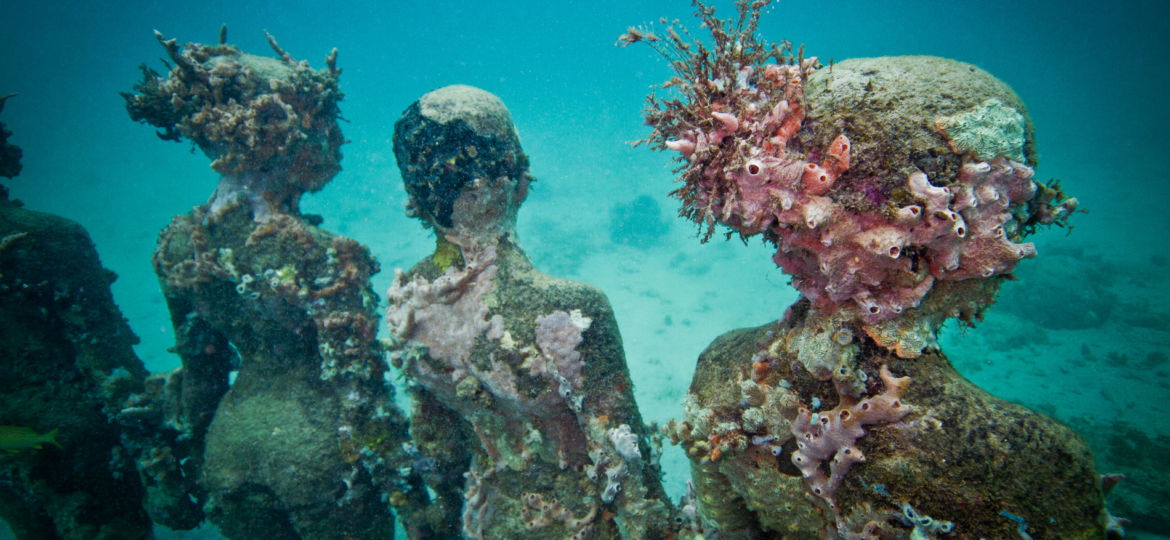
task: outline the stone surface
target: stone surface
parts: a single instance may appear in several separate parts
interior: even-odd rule
[[[131,347],[138,342],[116,305],[109,288],[116,276],[102,267],[88,233],[77,223],[53,215],[24,209],[0,186],[0,344],[0,425],[26,427],[43,434],[53,432],[59,447],[43,443],[42,448],[0,453],[0,516],[19,538],[120,539],[143,539],[151,537],[151,523],[144,509],[147,496],[134,466],[133,451],[122,444],[127,429],[117,421],[119,413],[133,394],[142,390],[146,371]]]
[[[903,359],[850,332],[840,336],[853,355],[825,380],[810,375],[789,349],[789,340],[819,323],[803,303],[795,305],[785,320],[752,329],[735,330],[720,337],[700,356],[692,384],[687,419],[677,427],[692,462],[704,525],[717,527],[730,538],[753,538],[768,532],[794,538],[820,538],[830,530],[836,534],[861,533],[872,522],[892,537],[905,537],[913,531],[886,518],[908,503],[923,514],[955,524],[949,538],[1016,538],[1018,524],[1000,514],[1005,511],[1025,519],[1034,538],[1104,538],[1103,498],[1087,444],[1067,427],[1043,415],[992,396],[963,379],[937,349],[914,360]],[[790,460],[798,441],[790,437],[792,416],[782,413],[746,428],[749,407],[738,381],[753,381],[768,392],[785,392],[800,405],[827,412],[854,392],[872,396],[880,386],[876,372],[883,363],[896,375],[910,377],[901,399],[912,411],[898,421],[869,427],[855,445],[866,457],[847,472],[831,504],[813,495]]]
[[[437,233],[436,251],[408,272],[399,272],[389,293],[388,319],[395,344],[392,360],[409,377],[415,401],[412,434],[418,455],[432,465],[423,477],[438,496],[427,523],[427,534],[476,538],[667,538],[672,534],[671,507],[659,483],[656,450],[635,403],[617,325],[605,295],[594,287],[545,275],[534,268],[515,238],[515,219],[531,179],[515,128],[498,98],[481,90],[459,86],[433,91],[408,108],[395,127],[395,151],[415,216]]]
[[[392,402],[392,388],[383,382],[384,361],[376,338],[377,296],[370,290],[369,276],[379,268],[364,246],[317,228],[301,215],[279,215],[264,223],[254,222],[248,208],[242,204],[227,208],[210,220],[206,204],[178,218],[161,234],[155,262],[180,343],[205,345],[178,348],[186,376],[179,400],[191,403],[190,395],[199,396],[197,416],[211,421],[186,424],[196,445],[188,451],[201,463],[200,487],[209,518],[231,538],[382,538],[393,534],[394,518],[380,498],[405,491],[403,514],[425,499],[396,468],[408,464],[399,447],[407,438],[407,424]],[[226,386],[226,373],[238,368],[236,383]]]
[[[904,191],[907,176],[916,170],[923,171],[937,186],[957,176],[964,159],[950,148],[935,124],[937,119],[962,113],[977,108],[988,99],[995,99],[1024,117],[1024,163],[1035,168],[1036,158],[1034,129],[1024,104],[1008,85],[987,72],[967,63],[932,56],[899,56],[849,59],[823,67],[810,75],[805,86],[806,114],[794,148],[814,150],[828,147],[831,140],[844,131],[852,142],[850,170],[843,175],[841,182],[846,185],[872,184],[889,197],[900,188]],[[863,190],[854,188],[857,207],[865,207]],[[846,194],[836,193],[833,198],[846,202]]]

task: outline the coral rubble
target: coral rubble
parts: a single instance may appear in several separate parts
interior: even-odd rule
[[[514,235],[516,214],[532,180],[510,114],[496,96],[470,86],[451,86],[428,93],[404,112],[395,129],[395,150],[410,199],[409,210],[437,233],[437,251],[407,272],[398,271],[390,292],[387,319],[397,344],[391,360],[409,377],[416,404],[412,427],[415,449],[435,465],[425,478],[437,497],[430,533],[477,538],[664,538],[671,536],[670,506],[658,481],[655,447],[635,404],[616,323],[605,294],[587,285],[549,277],[534,269]]]
[[[666,429],[691,457],[699,529],[732,538],[753,538],[767,532],[793,538],[1013,537],[1021,530],[1044,537],[1103,538],[1107,519],[1091,455],[1083,441],[1059,422],[989,396],[960,377],[937,348],[936,333],[946,319],[978,320],[1018,262],[1037,253],[1023,238],[1039,225],[1063,224],[1078,205],[1055,185],[1035,182],[1033,130],[1023,104],[1007,85],[971,65],[930,57],[854,59],[825,66],[789,46],[764,43],[755,35],[761,10],[768,1],[740,2],[737,15],[724,22],[699,1],[696,12],[711,35],[710,45],[670,26],[663,38],[645,29],[631,29],[618,43],[646,42],[667,58],[676,73],[665,85],[672,97],[650,96],[645,115],[654,132],[644,141],[655,149],[678,152],[682,214],[706,229],[705,241],[719,224],[745,238],[759,235],[776,249],[773,259],[804,297],[776,324],[724,334],[702,354],[687,400],[686,417]]]

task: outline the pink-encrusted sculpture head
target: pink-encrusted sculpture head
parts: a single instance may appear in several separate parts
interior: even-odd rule
[[[760,5],[744,3],[731,23],[714,18],[713,10],[700,5],[698,13],[712,34],[712,46],[686,40],[671,27],[666,38],[636,29],[619,42],[647,42],[669,59],[677,74],[666,85],[674,96],[666,100],[650,95],[645,115],[654,132],[644,141],[656,149],[677,151],[683,185],[671,193],[682,201],[682,214],[706,228],[705,241],[718,223],[745,237],[759,235],[776,247],[773,261],[792,277],[792,283],[822,314],[842,313],[864,325],[879,325],[918,307],[938,283],[1009,276],[1018,261],[1035,255],[1035,248],[1021,239],[1036,224],[1061,223],[1075,207],[1075,200],[1065,201],[1057,188],[1035,183],[1031,164],[1015,160],[1033,156],[1030,124],[1022,104],[1007,86],[973,66],[927,56],[845,61],[824,70],[815,58],[793,53],[791,46],[762,43],[755,34]],[[984,297],[969,314],[970,299],[935,305],[947,316],[975,316],[992,298]],[[1041,206],[1031,203],[1038,190],[1053,192]],[[995,144],[976,144],[990,136]]]
[[[528,160],[521,147],[519,136],[509,111],[498,97],[481,89],[464,85],[453,85],[429,92],[408,108],[395,125],[394,149],[409,197],[408,212],[456,243],[493,243],[496,238],[514,231],[517,211],[525,199],[532,179],[528,172]]]

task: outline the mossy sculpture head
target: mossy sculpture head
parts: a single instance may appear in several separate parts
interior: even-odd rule
[[[498,97],[480,89],[463,85],[453,85],[429,92],[406,109],[395,126],[394,149],[406,189],[410,197],[407,208],[409,214],[422,220],[441,238],[445,238],[465,248],[494,244],[501,237],[514,233],[517,210],[526,197],[532,179],[528,171],[528,160],[521,147],[518,133],[507,109]]]
[[[344,140],[338,123],[341,94],[337,81],[341,71],[336,67],[336,48],[326,58],[327,69],[314,70],[304,61],[296,61],[268,34],[268,43],[280,58],[254,56],[226,43],[226,30],[222,29],[218,45],[188,44],[181,46],[156,31],[156,37],[174,63],[165,77],[143,65],[143,80],[135,85],[132,93],[122,93],[130,118],[160,128],[158,136],[166,141],[187,138],[213,160],[211,166],[222,178],[210,205],[213,213],[241,202],[250,206],[257,221],[266,221],[273,213],[296,213],[301,193],[318,191],[340,171],[340,147]]]

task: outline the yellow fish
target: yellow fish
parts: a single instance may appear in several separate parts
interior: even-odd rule
[[[54,429],[45,434],[39,434],[29,428],[17,426],[0,425],[0,449],[13,453],[30,449],[41,449],[44,442],[62,448],[60,444],[55,440],[58,430]]]

